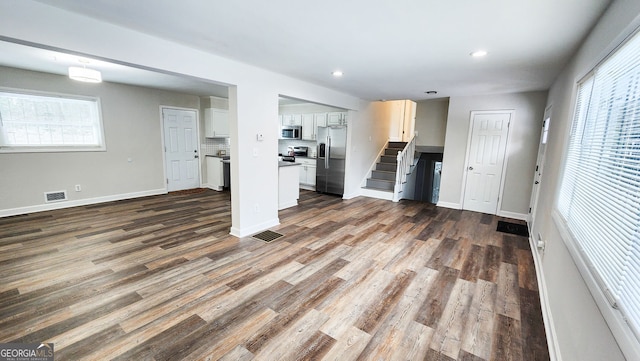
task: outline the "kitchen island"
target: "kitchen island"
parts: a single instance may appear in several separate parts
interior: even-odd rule
[[[279,167],[278,174],[279,177],[278,182],[278,210],[296,206],[299,198],[299,169],[300,163],[279,161],[278,166]]]

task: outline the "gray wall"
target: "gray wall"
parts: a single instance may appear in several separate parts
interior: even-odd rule
[[[471,111],[514,109],[515,113],[512,122],[508,142],[504,191],[500,212],[509,212],[507,214],[527,216],[539,139],[539,131],[542,123],[547,92],[528,92],[526,93],[460,97],[451,97],[449,102],[443,160],[443,166],[440,193],[440,202],[452,207],[462,207],[461,203],[465,160],[470,122]]]
[[[610,361],[625,360],[619,346],[626,347],[626,341],[621,337],[616,340],[605,319],[612,311],[604,301],[604,311],[598,309],[596,299],[592,296],[569,251],[562,238],[559,230],[551,216],[555,209],[564,160],[575,103],[576,83],[611,51],[617,45],[640,24],[640,2],[636,0],[621,0],[613,2],[579,50],[555,81],[549,92],[548,104],[551,108],[551,123],[544,170],[534,225],[533,234],[538,235],[547,243],[542,258],[542,270],[547,291],[548,307],[553,319],[557,345],[564,361],[574,361],[606,360]],[[638,348],[638,339],[631,339],[630,343]],[[637,359],[638,354],[626,356],[628,360]]]
[[[103,123],[107,150],[103,152],[12,153],[0,155],[0,168],[2,172],[0,179],[0,211],[10,209],[44,205],[44,192],[66,190],[70,201],[84,200],[130,194],[161,191],[165,189],[161,133],[160,105],[198,109],[200,101],[197,96],[173,93],[159,90],[105,82],[98,84],[80,83],[63,76],[4,67],[0,67],[0,86],[14,88],[99,97],[101,102]],[[76,184],[82,185],[82,192],[73,191]]]
[[[418,134],[416,141],[416,146],[428,146],[443,147],[445,142],[445,137],[449,102],[449,98],[441,98],[443,99],[427,100],[417,102],[416,111],[415,130]]]

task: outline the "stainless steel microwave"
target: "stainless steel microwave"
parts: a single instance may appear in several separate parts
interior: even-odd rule
[[[302,126],[281,126],[280,131],[280,139],[301,139],[302,134],[301,127]]]

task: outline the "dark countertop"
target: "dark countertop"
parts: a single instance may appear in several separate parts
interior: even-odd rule
[[[278,164],[279,167],[297,166],[298,166],[302,165],[300,163],[292,162],[279,161]]]

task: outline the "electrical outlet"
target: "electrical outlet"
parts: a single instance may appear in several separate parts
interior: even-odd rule
[[[80,192],[81,190],[81,186],[82,185],[79,184],[75,185],[75,190],[76,192]]]

